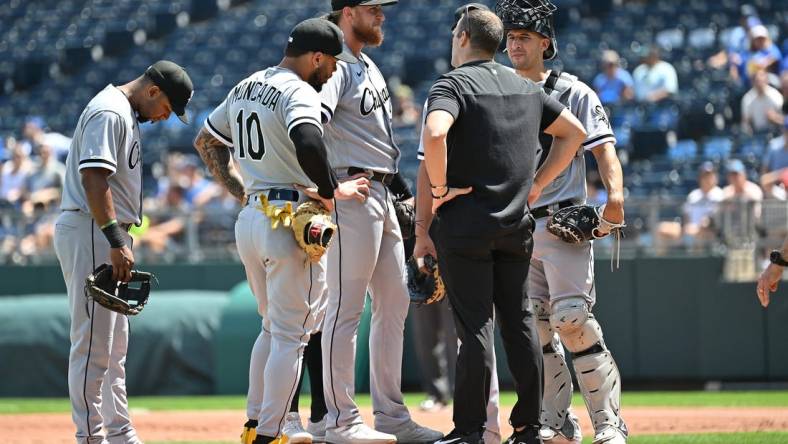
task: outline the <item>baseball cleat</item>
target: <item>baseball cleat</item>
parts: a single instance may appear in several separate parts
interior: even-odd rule
[[[327,414],[321,420],[317,422],[312,422],[310,419],[307,424],[306,431],[310,433],[313,438],[313,442],[326,442],[326,434]]]
[[[542,440],[540,437],[540,431],[539,426],[525,426],[522,430],[518,431],[514,431],[512,435],[505,441],[505,444],[542,444]]]
[[[396,436],[390,434],[379,432],[362,423],[335,428],[331,428],[326,430],[325,440],[332,444],[392,444],[397,442]]]
[[[548,426],[542,426],[539,432],[541,438],[545,444],[580,444],[582,441],[582,434],[578,418],[570,411],[566,418],[563,426],[559,429],[554,429]]]
[[[313,440],[313,436],[303,428],[300,416],[298,412],[289,412],[287,415],[281,431],[281,444],[285,444],[289,443],[294,444],[311,444]]]
[[[455,429],[447,435],[440,439],[435,441],[434,444],[484,444],[482,437],[480,432],[464,433],[459,432]]]
[[[594,444],[626,444],[628,433],[626,426],[622,420],[622,427],[620,428],[611,426],[607,426],[601,429],[596,433],[592,442]]]
[[[444,437],[443,433],[423,426],[421,426],[411,419],[402,425],[396,427],[396,429],[389,432],[395,436],[398,444],[414,444],[433,443]]]
[[[257,420],[250,419],[244,424],[242,433],[240,436],[240,440],[241,444],[252,444],[257,436],[256,429],[258,424]]]

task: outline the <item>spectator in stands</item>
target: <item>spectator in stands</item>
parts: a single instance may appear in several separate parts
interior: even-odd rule
[[[783,124],[783,133],[781,137],[776,138],[770,142],[769,146],[762,162],[762,168],[761,173],[764,174],[786,168],[788,168],[788,116],[785,116]]]
[[[751,5],[745,4],[740,6],[740,14],[739,25],[733,28],[721,42],[724,49],[709,59],[709,65],[713,68],[718,69],[730,64],[730,66],[739,66],[741,63],[741,57],[749,50],[750,40],[749,32],[752,27],[762,24],[759,18],[756,9]]]
[[[196,156],[192,155],[184,156],[182,167],[180,171],[182,175],[178,184],[185,189],[184,200],[193,207],[201,207],[217,193],[216,189],[217,185],[210,180],[205,178],[203,169],[201,168]]]
[[[44,119],[38,116],[31,116],[26,119],[22,131],[24,137],[31,147],[36,147],[40,145],[46,145],[50,146],[58,159],[66,159],[71,143],[71,138],[56,132],[45,132],[46,125]]]
[[[24,196],[26,195],[28,179],[33,171],[33,165],[29,158],[23,145],[16,142],[11,149],[11,159],[5,162],[0,170],[0,203],[11,204],[16,206],[20,205]]]
[[[642,64],[637,67],[633,73],[634,85],[634,91],[636,99],[641,102],[652,103],[656,103],[672,97],[678,92],[678,83],[677,74],[675,68],[669,63],[660,59],[660,50],[655,46],[650,46],[647,51]]]
[[[53,151],[49,145],[43,144],[36,148],[39,154],[38,162],[34,167],[32,172],[28,178],[26,187],[27,197],[22,207],[25,214],[31,214],[34,207],[48,208],[50,204],[55,202],[59,203],[66,170],[65,166],[58,159],[54,158]]]
[[[719,204],[723,199],[723,191],[718,185],[718,176],[714,164],[710,162],[704,162],[701,166],[698,173],[698,188],[690,192],[683,207],[684,219],[683,234],[700,243],[705,242],[715,237],[711,221],[718,208]]]
[[[663,243],[667,241],[677,241],[683,238],[685,244],[696,248],[704,246],[717,237],[713,225],[713,219],[718,210],[720,203],[723,199],[723,191],[718,185],[718,177],[716,168],[712,162],[704,162],[700,167],[698,173],[698,187],[689,193],[683,206],[683,225],[674,221],[660,223],[657,230],[657,238]]]
[[[141,243],[149,247],[154,254],[161,254],[165,252],[176,253],[181,249],[181,238],[186,226],[186,215],[190,207],[185,199],[186,189],[171,182],[169,187],[159,202],[153,204],[154,209],[166,211],[166,215],[152,213],[150,227],[141,235]]]
[[[783,98],[780,92],[768,84],[768,77],[765,69],[760,69],[753,75],[753,87],[742,97],[741,104],[742,128],[746,133],[764,133],[775,129],[781,123],[780,114],[783,104]]]
[[[627,70],[620,66],[620,59],[618,53],[612,50],[606,50],[602,53],[601,60],[601,65],[602,71],[593,79],[593,86],[597,93],[603,105],[614,104],[631,100],[634,98],[633,79]]]
[[[393,114],[393,122],[394,126],[407,126],[417,124],[421,117],[422,111],[414,101],[413,91],[408,85],[400,84],[394,89]]]
[[[740,60],[734,60],[732,64],[733,69],[731,73],[734,79],[740,81],[741,85],[747,86],[754,81],[754,76],[761,70],[768,72],[775,71],[782,58],[782,55],[778,47],[774,44],[770,38],[768,29],[764,25],[760,24],[750,28],[750,46],[748,50],[742,54]]]
[[[723,199],[719,216],[719,226],[726,242],[729,246],[732,242],[750,242],[756,237],[755,230],[759,223],[761,215],[761,203],[763,199],[763,193],[759,185],[747,179],[746,168],[741,160],[733,159],[727,163],[727,178],[729,184],[723,190]]]

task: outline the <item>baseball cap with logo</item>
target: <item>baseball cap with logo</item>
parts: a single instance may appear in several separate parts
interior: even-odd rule
[[[390,5],[398,3],[398,0],[331,0],[332,11],[338,11],[345,7],[353,7],[361,5],[364,6],[373,6],[378,5],[383,6]]]
[[[344,37],[343,33],[339,27],[333,23],[323,18],[311,18],[301,22],[294,27],[288,39],[288,48],[296,48],[305,51],[321,52],[333,56],[342,61],[353,64],[358,63],[358,59],[350,52],[344,44]]]
[[[173,111],[183,123],[189,123],[185,108],[193,95],[193,84],[185,69],[173,62],[166,60],[160,60],[146,69],[145,75],[157,86],[163,91],[169,100]]]

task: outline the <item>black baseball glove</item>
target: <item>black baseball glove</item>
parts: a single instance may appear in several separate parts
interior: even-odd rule
[[[410,239],[415,235],[416,219],[416,214],[414,206],[406,201],[406,199],[396,199],[394,202],[395,211],[403,239]]]
[[[101,264],[92,274],[87,277],[85,285],[85,295],[110,310],[126,315],[136,315],[140,313],[148,300],[150,291],[150,281],[154,276],[150,273],[135,270],[131,270],[131,279],[129,283],[117,281],[112,278],[112,266],[108,264]],[[130,283],[139,283],[139,288],[128,288]]]
[[[427,305],[442,300],[446,293],[444,284],[439,274],[437,262],[433,257],[428,255],[424,259],[424,265],[430,273],[426,274],[419,269],[419,265],[416,259],[412,257],[408,262],[408,286],[411,303],[418,305]]]
[[[604,210],[604,205],[597,207],[590,205],[577,205],[561,209],[554,213],[548,221],[546,227],[548,231],[566,242],[574,244],[588,241],[605,237],[614,231],[618,237],[622,228],[626,226],[623,222],[619,224],[613,223],[606,220],[602,217]]]

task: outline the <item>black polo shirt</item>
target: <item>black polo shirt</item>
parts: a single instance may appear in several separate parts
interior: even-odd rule
[[[461,237],[494,237],[522,228],[527,218],[527,198],[535,174],[540,132],[551,124],[565,107],[547,95],[540,86],[519,76],[511,69],[492,61],[475,61],[462,66],[440,77],[429,91],[428,112],[442,110],[451,114],[455,119],[447,137],[447,184],[451,187],[474,187],[471,194],[458,197],[440,207],[437,217],[442,235]]]

